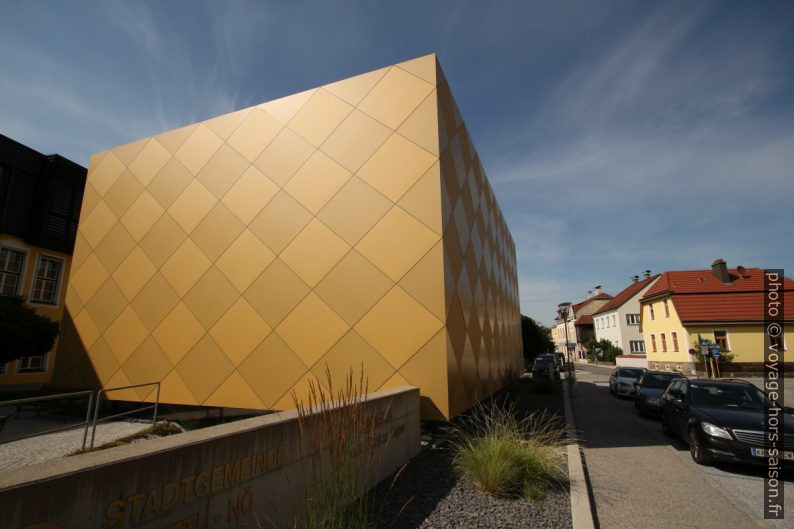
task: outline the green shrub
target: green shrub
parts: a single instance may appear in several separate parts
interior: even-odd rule
[[[542,497],[549,488],[565,481],[565,437],[557,422],[544,413],[536,413],[519,420],[513,406],[503,407],[496,405],[486,407],[478,405],[469,417],[451,432],[450,440],[454,456],[453,463],[456,470],[462,475],[469,476],[482,491],[501,497],[523,497],[534,500]]]

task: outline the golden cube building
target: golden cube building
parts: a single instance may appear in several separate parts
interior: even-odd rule
[[[313,376],[324,382],[326,365],[336,381],[363,366],[370,391],[409,385],[420,386],[425,418],[450,418],[501,387],[522,365],[520,326],[514,243],[436,57],[429,55],[103,151],[91,158],[66,302],[69,321],[64,326],[56,378],[61,385],[115,387],[161,380],[161,402],[194,405],[267,409],[293,408],[293,393],[302,399]],[[152,386],[110,395],[123,400],[153,400]]]

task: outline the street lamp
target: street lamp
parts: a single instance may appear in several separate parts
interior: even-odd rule
[[[569,340],[567,326],[567,319],[569,310],[572,304],[569,302],[563,302],[558,305],[559,312],[563,320],[565,332],[565,340],[566,338],[565,349],[566,355],[568,359],[568,370],[572,365],[573,359],[571,351],[569,345]],[[570,376],[570,372],[569,370],[568,376]]]

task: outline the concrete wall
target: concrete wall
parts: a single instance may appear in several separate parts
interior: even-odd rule
[[[42,528],[118,529],[290,527],[301,500],[302,485],[297,412],[287,411],[154,440],[72,457],[5,472],[0,477],[0,527],[5,529]],[[420,432],[419,389],[402,388],[370,395],[366,407],[380,421],[379,433],[384,443],[380,451],[380,462],[372,467],[371,486],[381,481],[418,452]]]

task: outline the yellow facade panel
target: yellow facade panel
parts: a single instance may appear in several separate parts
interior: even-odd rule
[[[308,368],[282,339],[276,333],[272,333],[239,365],[238,370],[267,408],[272,408],[275,402],[280,399],[307,370]]]
[[[202,168],[221,146],[223,142],[204,125],[198,124],[191,132],[174,154],[174,157],[184,165],[193,175],[197,175]]]
[[[324,89],[318,89],[292,118],[287,126],[313,145],[319,147],[352,110],[351,106]]]
[[[137,198],[144,189],[138,180],[129,170],[125,170],[113,184],[103,198],[105,203],[117,218],[121,217]]]
[[[97,164],[92,173],[91,184],[101,197],[106,193],[121,174],[125,170],[125,166],[114,153],[108,152]]]
[[[298,305],[280,324],[275,330],[288,346],[292,349],[305,365],[311,367],[318,361],[350,327],[324,302],[315,294],[309,293]],[[307,329],[312,329],[308,333]]]
[[[308,286],[314,287],[350,249],[349,245],[326,226],[316,219],[312,219],[306,227],[282,252],[280,257]]]
[[[164,211],[157,201],[146,191],[144,190],[127,210],[120,220],[134,240],[139,241],[153,225]]]
[[[211,261],[216,261],[237,238],[246,226],[222,203],[217,203],[199,223],[189,236]]]
[[[289,313],[308,293],[310,289],[281,259],[275,259],[249,287],[244,294],[247,301],[271,327],[277,326]]]
[[[245,291],[267,266],[271,263],[275,256],[251,231],[245,229],[240,235],[217,260],[216,265],[224,275],[237,289],[241,293]]]
[[[339,262],[323,279],[315,288],[315,292],[338,314],[350,325],[354,324],[393,286],[393,282],[382,272],[359,253],[353,250],[343,257]]]
[[[308,210],[316,215],[328,201],[350,178],[352,174],[332,159],[320,151],[315,151],[283,188]]]
[[[305,140],[288,128],[284,128],[254,162],[254,165],[276,184],[283,186],[295,173],[313,153],[314,148]]]
[[[352,172],[356,172],[391,134],[391,130],[371,117],[358,110],[354,109],[321,146],[321,150]]]
[[[178,303],[173,310],[168,313],[154,330],[152,334],[173,365],[176,365],[204,334],[205,330],[200,323],[184,303]]]
[[[397,370],[430,339],[443,326],[443,322],[437,318],[399,287],[395,286],[356,324],[355,329],[364,339],[383,354],[381,355]],[[394,324],[400,322],[399,326]]]
[[[245,171],[249,167],[249,162],[240,154],[234,149],[227,144],[223,144],[209,160],[199,172],[197,178],[217,199],[221,199],[231,187]]]
[[[378,82],[388,70],[388,68],[384,68],[350,78],[326,85],[323,88],[353,106],[357,105],[361,100]]]
[[[153,331],[175,306],[179,301],[179,297],[164,277],[157,271],[138,293],[132,301],[131,305],[149,330]]]
[[[394,130],[409,116],[433,89],[433,85],[397,67],[392,67],[359,104],[358,108]]]
[[[234,367],[220,348],[207,333],[198,342],[182,359],[175,367],[181,378],[188,383],[188,387],[198,402],[206,402],[207,399],[234,370]]]
[[[171,158],[171,154],[163,147],[159,143],[154,137],[143,148],[129,165],[129,169],[140,182],[143,186],[147,186],[151,181],[160,171],[167,161]]]
[[[225,313],[209,331],[210,334],[229,360],[237,367],[271,331],[269,326],[243,298],[239,298]]]
[[[425,173],[435,163],[435,157],[412,142],[397,134],[392,134],[359,170],[357,174],[367,183],[396,203]]]
[[[238,291],[216,266],[211,266],[184,297],[183,300],[193,315],[200,323],[204,329],[210,329],[226,312],[235,302],[239,297]]]
[[[345,184],[328,202],[319,213],[318,218],[349,244],[354,245],[373,227],[392,206],[392,202],[357,177],[353,176]]]
[[[313,218],[310,213],[286,192],[280,190],[249,224],[249,229],[263,241],[275,253],[280,253],[307,224]]]
[[[249,224],[273,197],[278,191],[278,186],[254,166],[249,166],[235,184],[231,187],[221,201],[245,224]]]
[[[433,419],[450,418],[502,386],[511,370],[522,364],[514,245],[435,55],[429,55],[99,153],[91,161],[66,304],[75,326],[61,344],[67,348],[61,380],[89,380],[84,371],[91,366],[103,387],[161,379],[161,401],[181,404],[278,409],[293,407],[293,393],[305,401],[310,381],[324,385],[328,368],[339,387],[349,369],[363,370],[371,391],[413,383],[421,388],[423,416]],[[139,388],[110,398],[153,400],[152,388]]]
[[[356,249],[377,266],[393,280],[397,281],[412,268],[415,263],[439,240],[439,236],[400,208],[395,206],[378,222],[356,246]]]

